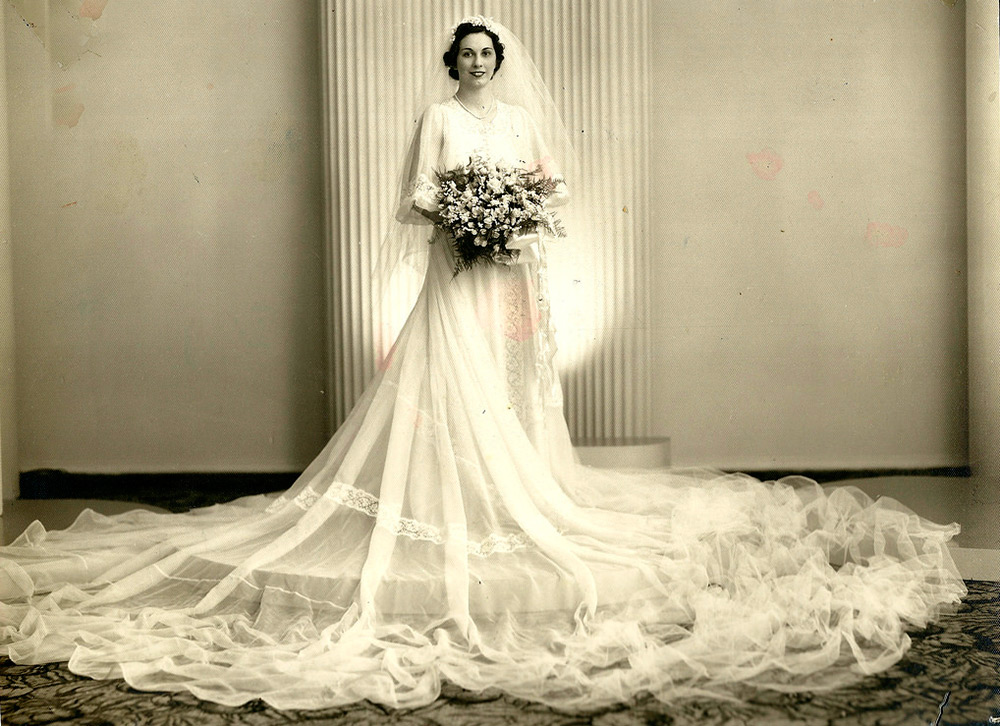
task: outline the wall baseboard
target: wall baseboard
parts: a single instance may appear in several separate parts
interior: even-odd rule
[[[227,501],[241,497],[284,491],[299,477],[299,472],[257,473],[167,473],[95,474],[72,473],[56,469],[37,469],[20,473],[20,499],[104,499],[138,502],[162,507],[171,511],[180,511]],[[808,471],[745,471],[760,480],[776,480],[789,475],[806,476],[822,484],[835,481],[888,476],[919,476],[970,477],[970,467],[939,467],[914,469],[863,469]]]
[[[763,481],[773,481],[786,476],[803,476],[814,480],[821,484],[839,481],[843,480],[906,476],[921,477],[935,476],[940,477],[971,477],[971,470],[969,466],[953,467],[887,468],[828,469],[820,470],[747,470],[743,472]]]
[[[301,472],[253,473],[155,473],[95,474],[72,473],[55,469],[39,469],[20,473],[20,499],[109,499],[138,502],[159,506],[172,511],[180,511],[227,501],[241,497],[283,491],[295,481]]]

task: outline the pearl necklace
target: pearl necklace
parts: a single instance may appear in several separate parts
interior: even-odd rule
[[[475,113],[464,104],[456,93],[454,97],[461,107],[478,120],[485,120],[492,112],[496,102],[495,98],[492,99],[490,107],[484,115],[480,116]]]

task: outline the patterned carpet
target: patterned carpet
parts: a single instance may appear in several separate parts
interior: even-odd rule
[[[265,725],[297,723],[363,726],[378,724],[409,726],[726,726],[794,724],[852,726],[939,724],[953,726],[1000,723],[1000,583],[969,580],[969,596],[955,612],[925,630],[911,634],[913,645],[906,658],[887,672],[866,678],[850,687],[824,693],[786,694],[768,691],[746,691],[743,703],[692,699],[667,706],[648,697],[626,705],[584,713],[566,713],[510,698],[498,692],[471,693],[448,685],[436,703],[415,710],[391,711],[368,703],[318,711],[279,711],[256,701],[235,709],[201,701],[188,694],[145,693],[133,690],[121,681],[94,681],[73,675],[64,664],[20,666],[0,657],[0,720],[4,726],[23,724],[128,724],[213,726],[227,724]]]

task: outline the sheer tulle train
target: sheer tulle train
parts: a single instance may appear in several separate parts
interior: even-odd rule
[[[906,628],[921,627],[959,601],[966,591],[946,546],[960,528],[925,521],[892,499],[872,500],[853,486],[825,489],[802,477],[767,483],[709,469],[609,472],[577,463],[562,416],[545,295],[538,295],[545,264],[487,267],[453,277],[447,245],[435,244],[421,294],[385,365],[345,423],[290,489],[279,497],[256,496],[182,514],[130,513],[109,518],[86,511],[67,531],[47,532],[36,522],[8,548],[0,561],[0,634],[13,660],[23,663],[68,660],[72,671],[95,678],[122,678],[140,690],[188,690],[199,697],[232,706],[258,697],[280,708],[317,708],[368,699],[391,706],[416,706],[436,699],[443,678],[474,691],[498,686],[510,694],[570,709],[626,700],[645,691],[667,700],[693,694],[731,695],[738,682],[779,689],[830,688],[899,660],[909,644]]]

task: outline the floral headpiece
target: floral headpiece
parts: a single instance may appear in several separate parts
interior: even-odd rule
[[[499,36],[498,30],[492,18],[481,15],[476,15],[464,18],[457,24],[452,29],[450,40],[451,44],[455,42],[458,27],[464,24],[469,24],[483,27]]]

